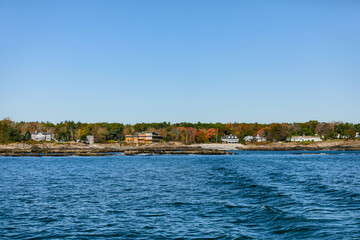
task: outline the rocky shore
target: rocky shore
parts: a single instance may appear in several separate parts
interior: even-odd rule
[[[116,153],[127,155],[152,154],[160,155],[165,154],[179,155],[184,154],[213,155],[218,155],[233,154],[225,150],[212,149],[208,149],[198,146],[186,145],[175,143],[165,143],[141,145],[122,145],[118,143],[110,144],[96,144],[88,145],[80,143],[66,143],[62,144],[50,143],[39,143],[35,144],[19,143],[11,143],[13,144],[0,145],[0,156],[74,156],[103,156],[112,155]]]
[[[53,156],[101,156],[112,155],[117,153],[126,155],[153,154],[171,154],[175,155],[184,154],[217,155],[233,154],[231,151],[286,151],[309,150],[332,150],[351,151],[360,150],[360,140],[336,140],[330,141],[304,143],[296,143],[292,142],[288,143],[246,144],[198,144],[186,145],[179,143],[161,143],[141,145],[117,143],[87,145],[82,143],[38,143],[34,144],[22,143],[16,143],[0,145],[0,156]]]
[[[360,140],[334,140],[332,141],[312,142],[294,143],[296,142],[280,143],[274,143],[262,145],[245,145],[237,148],[238,150],[259,151],[297,151],[301,150],[312,151],[351,151],[360,151]]]
[[[198,148],[189,147],[189,148],[180,149],[162,148],[150,148],[132,149],[126,150],[122,152],[126,155],[131,155],[148,154],[165,155],[163,154],[180,155],[186,154],[207,155],[221,155],[232,154],[232,152],[230,152],[223,150],[210,149]]]
[[[213,149],[218,149],[236,151],[302,151],[326,151],[330,150],[345,151],[360,151],[360,140],[331,140],[333,141],[311,142],[289,142],[265,143],[243,144],[201,144],[197,145],[204,148]]]

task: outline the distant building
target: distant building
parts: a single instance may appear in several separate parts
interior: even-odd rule
[[[139,137],[137,134],[132,134],[134,135],[125,135],[125,141],[128,143],[138,143]]]
[[[336,138],[345,139],[352,139],[353,137],[358,138],[360,138],[359,132],[355,132],[355,136],[354,136],[350,133],[349,133],[342,135],[338,134],[338,137]]]
[[[229,143],[238,143],[239,141],[238,137],[233,135],[227,135],[222,137],[221,136],[221,140],[224,142]]]
[[[263,137],[262,137],[258,134],[255,136],[248,136],[244,137],[244,141],[253,142],[251,141],[258,142],[262,142],[267,141],[267,139]]]
[[[159,142],[163,137],[156,132],[142,132],[142,133],[131,135],[126,135],[125,137],[125,141],[128,143],[150,143]]]
[[[41,132],[37,133],[39,132],[33,132],[35,133],[31,133],[31,139],[37,141],[51,141],[53,138],[51,133]]]
[[[344,139],[349,138],[345,135],[337,134],[337,138],[340,139]]]
[[[319,137],[317,136],[292,136],[290,140],[292,142],[299,142],[312,141],[316,142],[321,141],[323,140]]]
[[[94,136],[90,135],[87,135],[86,138],[88,143],[90,144],[94,144]]]
[[[343,135],[337,134],[337,138],[340,139],[350,139],[351,137],[351,135]],[[355,137],[360,137],[357,135],[355,135]],[[356,134],[358,134],[357,132]]]

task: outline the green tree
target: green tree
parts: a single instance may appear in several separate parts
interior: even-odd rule
[[[106,140],[122,140],[123,138],[123,132],[124,126],[125,125],[116,123],[112,123],[108,125],[108,135],[106,136]]]
[[[29,130],[25,133],[23,140],[24,138],[24,141],[27,141],[31,139],[31,134]]]
[[[268,140],[271,141],[286,141],[287,137],[289,137],[288,129],[286,125],[276,123],[278,124],[272,124],[269,129],[264,130],[265,135]]]

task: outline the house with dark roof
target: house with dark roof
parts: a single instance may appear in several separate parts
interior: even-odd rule
[[[246,136],[244,137],[244,141],[251,142],[264,142],[268,140],[264,137],[262,137],[258,134],[255,136]]]
[[[221,137],[221,140],[226,143],[238,143],[239,141],[238,137],[234,135],[230,134],[231,135],[228,135]]]
[[[31,139],[37,141],[50,141],[54,138],[53,137],[51,133],[43,132],[34,132],[32,133],[31,134]]]

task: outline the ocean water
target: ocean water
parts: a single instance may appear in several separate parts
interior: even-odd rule
[[[360,152],[238,152],[238,155],[220,156],[200,156],[196,155],[174,156],[126,156],[118,155],[103,157],[0,157],[0,239],[7,239],[360,239]]]

